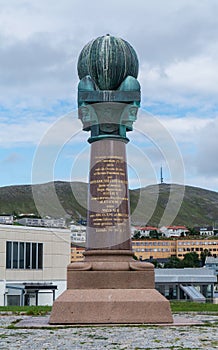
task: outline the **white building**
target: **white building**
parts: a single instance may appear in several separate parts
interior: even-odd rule
[[[41,228],[1,225],[0,228],[0,305],[52,305],[54,297],[58,297],[66,288],[66,282],[67,266],[70,261],[70,230]]]
[[[47,219],[35,218],[31,218],[27,217],[29,218],[22,218],[17,220],[18,223],[25,226],[42,227],[48,227],[61,228],[65,228],[66,226],[66,221],[63,219],[62,218],[58,219],[51,219],[53,218]]]
[[[72,243],[85,243],[86,241],[86,226],[82,225],[79,225],[71,224],[70,228],[71,232],[71,239]]]
[[[184,226],[164,226],[160,228],[161,233],[166,237],[168,238],[171,237],[180,237],[183,233],[184,235],[184,236],[189,232],[187,228]]]
[[[13,215],[0,215],[0,224],[8,224],[12,225],[14,220],[13,217]]]
[[[214,234],[214,228],[211,226],[204,226],[200,227],[195,227],[194,229],[202,236],[213,236]]]
[[[140,236],[149,237],[151,232],[158,231],[158,228],[157,227],[149,226],[140,227],[142,226],[136,226],[134,229],[134,233],[138,233],[136,232],[140,233]]]

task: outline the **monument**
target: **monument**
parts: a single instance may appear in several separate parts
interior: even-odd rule
[[[79,117],[83,125],[83,130],[91,133],[88,141],[91,147],[88,200],[87,229],[87,241],[84,261],[72,263],[67,267],[67,290],[54,302],[49,323],[54,324],[98,324],[131,323],[173,323],[169,302],[155,289],[154,278],[154,266],[149,263],[134,261],[131,246],[129,198],[126,154],[127,132],[133,131],[133,124],[137,117],[137,112],[140,105],[140,85],[137,79],[139,65],[137,56],[131,45],[124,40],[107,34],[88,43],[81,51],[78,62],[78,73],[80,80],[78,87],[78,103]]]

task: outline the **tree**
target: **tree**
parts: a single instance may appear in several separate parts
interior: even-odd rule
[[[212,255],[210,251],[208,249],[204,249],[204,251],[201,251],[200,257],[202,265],[203,267],[205,264],[206,257],[207,257]]]
[[[169,259],[167,263],[165,263],[165,268],[178,268],[191,267],[189,268],[200,267],[201,262],[196,252],[186,253],[183,260],[180,260],[178,257],[174,256]]]
[[[136,231],[133,236],[133,239],[140,239],[141,238],[141,234],[140,231]]]
[[[183,261],[182,259],[183,267],[200,267],[200,260],[197,253],[196,252],[193,252],[185,254]]]
[[[164,267],[167,268],[179,268],[183,267],[182,262],[178,257],[174,256],[173,256],[169,258],[168,262],[165,263]]]
[[[161,268],[164,266],[160,263],[155,259],[156,260],[152,260],[151,262],[154,266],[156,268]]]
[[[199,235],[199,234],[198,230],[197,232],[195,228],[188,228],[188,232],[189,230],[188,234],[191,236],[195,236]]]

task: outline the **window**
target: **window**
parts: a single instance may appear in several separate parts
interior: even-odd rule
[[[13,306],[17,305],[15,306],[20,306],[20,295],[7,295],[7,305],[9,306]]]
[[[42,269],[43,267],[43,244],[41,243],[23,242],[13,242],[7,241],[6,244],[6,268],[9,269]]]
[[[18,242],[13,242],[13,246],[12,247],[13,251],[13,255],[11,256],[13,256],[12,260],[13,266],[13,268],[18,268]]]
[[[30,267],[30,243],[26,243],[26,252],[25,256],[26,258],[25,265],[25,269],[30,269],[31,265]]]
[[[13,266],[11,266],[12,250],[12,242],[7,242],[6,247],[6,268],[10,269]]]
[[[24,269],[24,242],[20,242],[20,253],[19,258],[20,268],[23,269]]]
[[[37,261],[37,254],[36,256],[37,250],[37,245],[36,243],[32,243],[32,269],[36,269]]]
[[[42,269],[43,267],[43,244],[41,243],[39,243],[37,244],[38,248],[38,269]]]

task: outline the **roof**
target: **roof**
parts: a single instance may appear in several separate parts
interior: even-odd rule
[[[201,282],[208,283],[215,283],[217,279],[216,275],[215,275],[213,270],[203,267],[205,268],[181,268],[177,269],[175,268],[169,269],[171,268],[165,269],[155,269],[155,282],[158,283],[203,283]]]
[[[13,214],[0,214],[0,217],[13,217]]]
[[[175,229],[173,230],[178,229],[182,229],[186,230],[188,229],[184,226],[166,226],[167,229]]]
[[[215,229],[211,226],[203,226],[199,227],[201,226],[197,226],[193,228],[198,231],[212,231]]]
[[[31,226],[21,226],[13,225],[1,224],[0,226],[0,230],[1,229],[13,231],[12,230],[20,231],[24,230],[29,231],[46,231],[53,232],[68,233],[68,234],[72,232],[68,229],[62,228],[49,227]]]
[[[210,263],[214,264],[218,264],[218,258],[212,257],[206,257],[205,264],[212,264]]]
[[[57,289],[57,285],[54,285],[50,283],[31,283],[13,284],[7,283],[6,286],[6,288],[10,289],[27,290],[36,290],[34,291],[41,290],[55,290]]]
[[[136,229],[141,230],[148,230],[146,231],[151,230],[158,230],[158,228],[156,227],[148,226],[142,227],[139,226],[135,227]]]

